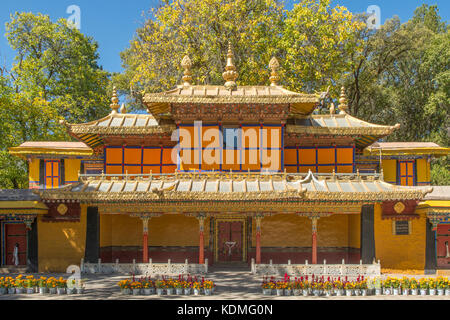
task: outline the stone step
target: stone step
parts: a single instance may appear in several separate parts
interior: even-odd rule
[[[0,269],[0,273],[21,274],[26,273],[27,271],[27,267],[17,267],[9,266],[7,267],[1,267]]]

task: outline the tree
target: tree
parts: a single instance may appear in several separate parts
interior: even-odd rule
[[[47,15],[26,13],[15,13],[6,26],[6,35],[11,46],[17,53],[13,66],[10,71],[4,69],[0,78],[0,116],[2,120],[0,127],[0,188],[27,188],[27,166],[25,162],[8,154],[8,148],[29,141],[69,140],[64,127],[58,124],[61,119],[77,123],[98,119],[108,113],[109,98],[107,92],[110,76],[97,65],[98,56],[96,43],[76,30],[69,27],[66,20],[62,19],[53,24]]]
[[[163,1],[160,7],[152,12],[153,16],[139,29],[129,48],[121,55],[126,72],[114,78],[124,93],[129,93],[129,82],[135,93],[144,90],[153,92],[171,89],[180,81],[182,70],[180,63],[185,54],[189,55],[193,65],[194,79],[195,84],[224,84],[222,74],[225,67],[228,42],[232,43],[236,66],[240,75],[237,81],[238,85],[260,85],[269,83],[270,72],[268,65],[272,56],[278,57],[282,66],[280,83],[290,89],[321,90],[332,84],[332,78],[339,78],[349,70],[349,53],[358,48],[358,40],[351,33],[364,25],[360,22],[352,20],[352,14],[342,7],[331,8],[329,0],[321,0],[317,5],[311,0],[304,0],[290,12],[284,10],[282,2],[273,0],[180,0],[178,1]],[[139,100],[140,96],[136,95],[138,109],[143,107]],[[301,39],[300,34],[306,37]]]

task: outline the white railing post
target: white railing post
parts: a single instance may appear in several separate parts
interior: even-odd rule
[[[251,258],[251,270],[252,274],[256,274],[255,261],[255,259],[253,258]]]
[[[289,259],[288,261],[288,265],[291,265],[291,260]]]
[[[205,264],[205,273],[208,273],[208,258],[206,258],[205,261],[204,266]]]
[[[136,273],[137,269],[136,271],[136,261],[137,260],[133,259],[133,273]]]
[[[153,274],[153,267],[152,258],[149,259],[149,264],[148,269],[150,274]]]
[[[119,272],[119,259],[116,259],[115,262],[115,270],[113,271],[118,272]]]
[[[98,268],[98,273],[102,273],[101,260],[99,257],[98,261],[97,270]]]
[[[171,274],[172,270],[171,261],[171,259],[168,259],[168,274]]]
[[[324,264],[323,275],[326,275],[327,273],[326,259],[324,259],[323,264]]]
[[[85,272],[84,260],[85,259],[81,258],[80,265],[80,272],[83,273]]]

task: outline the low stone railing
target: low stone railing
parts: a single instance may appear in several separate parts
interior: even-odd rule
[[[97,263],[85,263],[83,258],[81,261],[80,268],[82,273],[87,274],[109,274],[118,273],[125,274],[158,275],[168,275],[191,274],[204,274],[208,273],[208,259],[205,259],[205,264],[190,264],[186,258],[185,263],[172,263],[170,258],[167,263],[153,263],[151,258],[148,263],[136,263],[133,258],[133,263],[120,263],[118,258],[115,263],[102,263],[100,258]]]
[[[290,259],[287,264],[273,264],[271,259],[269,264],[256,264],[253,258],[251,264],[251,272],[254,274],[258,274],[270,276],[278,276],[287,274],[290,276],[300,276],[311,275],[336,277],[340,276],[357,277],[360,275],[367,277],[381,276],[381,268],[380,261],[372,264],[362,264],[362,260],[359,264],[345,264],[344,259],[341,264],[326,264],[325,260],[323,264],[308,264],[308,260],[303,264],[291,264]]]

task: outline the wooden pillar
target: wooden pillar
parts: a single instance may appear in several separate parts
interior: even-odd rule
[[[205,261],[204,256],[204,225],[206,217],[207,216],[201,215],[197,216],[197,218],[199,221],[199,264],[204,264]]]
[[[149,218],[147,217],[143,217],[141,218],[143,225],[143,263],[148,263],[149,259],[148,252],[148,224]]]
[[[317,217],[313,217],[311,218],[312,222],[312,264],[317,264],[317,223],[318,219]]]
[[[432,219],[426,218],[426,237],[425,260],[425,274],[432,274],[436,273],[437,266],[436,243],[436,233],[438,221]]]
[[[86,236],[86,240],[84,261],[90,263],[97,263],[100,256],[99,248],[100,238],[99,233],[100,229],[100,225],[98,207],[88,207],[87,209]]]
[[[360,241],[360,258],[364,264],[372,264],[375,259],[375,245],[374,222],[374,205],[363,205],[361,211],[361,218]]]
[[[261,234],[261,222],[262,216],[257,215],[255,221],[256,219],[256,264],[261,264],[261,246],[260,242]]]

